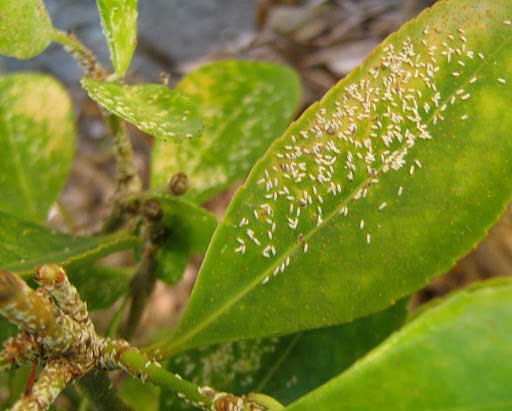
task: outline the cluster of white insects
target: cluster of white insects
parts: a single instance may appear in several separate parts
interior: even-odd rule
[[[307,129],[298,133],[290,133],[275,146],[275,160],[256,183],[262,192],[262,202],[252,210],[252,214],[242,218],[237,225],[240,234],[236,239],[235,252],[243,254],[253,246],[263,258],[274,259],[271,270],[261,283],[266,284],[271,277],[283,272],[290,264],[290,251],[302,250],[306,254],[309,249],[308,239],[325,221],[337,216],[346,217],[349,213],[349,201],[363,200],[382,175],[405,168],[410,176],[423,166],[420,161],[408,155],[417,142],[434,138],[428,126],[444,121],[448,109],[454,105],[463,111],[463,103],[471,99],[469,88],[480,80],[476,71],[469,73],[466,67],[487,57],[470,49],[464,29],[440,39],[441,31],[426,27],[419,45],[406,38],[398,49],[389,44],[384,48],[379,62],[368,70],[370,80],[361,80],[346,87],[327,108],[318,108]],[[283,213],[289,234],[285,234],[296,246],[287,245],[281,254],[274,240],[276,229],[283,227]],[[437,85],[445,75],[457,80],[458,88],[443,93]],[[371,244],[371,228],[361,219],[359,227],[367,244]],[[388,202],[375,205],[379,212],[385,212]],[[466,122],[470,116],[462,111],[458,120]],[[404,193],[404,186],[398,186],[396,191],[398,198]],[[507,78],[496,78],[499,84],[507,84]],[[504,20],[505,25],[512,25],[509,20]]]

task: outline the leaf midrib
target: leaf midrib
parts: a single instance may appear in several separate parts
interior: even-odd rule
[[[265,270],[243,289],[232,297],[226,300],[224,304],[214,311],[207,317],[186,333],[173,340],[167,347],[167,351],[172,354],[180,351],[187,340],[196,335],[240,300],[261,283],[264,278],[271,275],[272,271],[289,257],[300,246],[294,243],[290,247]],[[346,198],[346,199],[335,207],[332,212],[328,214],[321,225],[313,227],[313,229],[304,235],[304,241],[306,241],[322,228],[334,217],[339,213],[339,210],[348,205],[348,204],[360,190],[367,186],[373,177],[368,177],[363,180],[361,184],[355,187]],[[488,55],[485,60],[480,62],[472,73],[474,75],[478,74],[482,68],[489,64],[487,60],[496,56],[503,48],[507,44],[511,42],[504,39],[501,45],[495,49],[493,53]],[[425,124],[430,124],[435,115],[439,113],[444,103],[448,103],[451,98],[456,94],[456,90],[448,95],[436,109],[431,111],[431,115],[426,117]],[[472,76],[468,75],[469,79],[463,82],[460,87],[467,86],[470,82]],[[398,150],[402,150],[407,146],[405,141]],[[384,165],[378,168],[378,175],[382,172]],[[347,84],[350,78],[348,76],[346,80]],[[155,348],[160,345],[158,343]]]

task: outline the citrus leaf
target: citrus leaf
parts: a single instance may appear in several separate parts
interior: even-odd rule
[[[148,383],[143,382],[135,377],[128,376],[120,383],[119,396],[124,403],[131,408],[128,409],[135,411],[158,411],[159,407],[159,400],[160,388]]]
[[[97,0],[97,4],[102,26],[110,52],[112,62],[115,72],[118,77],[123,77],[129,65],[136,47],[137,39],[137,0]]]
[[[455,409],[460,410],[480,409],[502,411],[512,406],[512,394],[509,383],[512,373],[512,364],[507,360],[512,354],[512,283],[510,279],[500,285],[490,282],[488,286],[472,288],[458,292],[426,311],[345,372],[289,407],[288,411],[331,410],[342,404],[345,411],[372,409],[396,411],[407,410],[427,411]]]
[[[406,309],[404,300],[382,312],[357,320],[352,323],[294,334],[289,336],[259,340],[245,340],[198,349],[179,355],[168,362],[168,369],[197,384],[240,395],[250,392],[262,392],[284,403],[288,403],[298,398],[337,375],[381,342],[392,332],[399,328],[405,320]],[[192,411],[191,407],[178,398],[174,393],[162,392],[161,401],[161,411],[176,411],[183,410]]]
[[[173,239],[167,239],[161,247],[157,251],[155,255],[155,262],[156,264],[154,272],[155,277],[168,284],[172,285],[180,281],[185,271],[190,255],[190,251],[187,245]]]
[[[512,149],[510,103],[512,96],[512,26],[506,16],[512,17],[512,3],[507,0],[454,0],[439,2],[389,38],[358,68],[301,116],[255,166],[243,187],[238,191],[213,238],[187,308],[173,337],[155,346],[165,355],[187,348],[236,339],[264,337],[347,322],[383,308],[424,285],[431,278],[446,271],[478,242],[507,206],[512,193]]]
[[[0,3],[0,54],[21,59],[28,59],[37,56],[45,50],[54,37],[54,30],[49,16],[46,11],[42,0],[2,0]]]
[[[217,221],[215,216],[204,209],[185,200],[160,194],[150,196],[159,202],[163,212],[162,224],[167,230],[165,242],[158,250],[155,256],[156,265],[155,272],[156,277],[169,284],[173,284],[180,280],[191,254],[200,254],[204,253],[217,226]]]
[[[71,266],[68,270],[68,274],[83,300],[87,302],[87,306],[90,311],[105,309],[109,307],[122,295],[128,291],[132,270],[128,269],[113,268],[105,266],[100,266],[92,264],[85,264],[87,265]]]
[[[403,299],[385,310],[354,321],[350,323],[308,331],[280,338],[278,354],[273,357],[261,371],[258,377],[258,382],[253,391],[265,393],[285,404],[293,401],[337,375],[380,343],[393,332],[400,328],[405,322],[408,299]]]
[[[163,225],[169,229],[169,237],[187,245],[191,253],[204,253],[217,226],[217,220],[215,215],[200,207],[191,203],[186,200],[161,194],[156,194],[151,197],[160,202],[163,213]]]
[[[203,202],[245,176],[254,163],[265,151],[273,140],[281,134],[289,123],[298,103],[300,91],[300,84],[296,73],[289,68],[272,64],[257,62],[228,60],[208,64],[185,76],[177,85],[177,90],[192,98],[196,104],[205,124],[204,134],[198,139],[182,142],[156,142],[153,149],[152,160],[152,187],[163,186],[177,172],[183,172],[189,177],[190,187],[185,196],[198,203]]]
[[[124,233],[107,236],[83,237],[76,237],[58,233],[44,227],[28,222],[23,221],[0,211],[0,267],[20,274],[25,278],[29,278],[33,274],[36,267],[41,264],[54,263],[69,267],[75,267],[81,264],[92,261],[117,251],[131,248],[136,244],[137,239]]]
[[[67,179],[73,156],[75,139],[74,118],[71,102],[67,92],[59,83],[49,76],[33,73],[20,73],[0,77],[0,209],[24,219],[35,221],[45,221],[51,204],[56,200]]]
[[[197,109],[190,99],[177,91],[168,89],[165,85],[150,84],[130,86],[116,83],[84,78],[81,82],[84,88],[92,99],[114,114],[131,123],[141,130],[159,139],[178,138],[189,138],[199,136],[202,129],[202,125],[197,113]]]

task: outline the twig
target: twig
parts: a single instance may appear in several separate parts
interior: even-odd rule
[[[41,411],[46,410],[70,381],[83,377],[93,370],[108,370],[123,369],[135,376],[176,392],[180,398],[195,406],[212,411],[235,409],[242,411],[263,411],[268,408],[249,397],[237,397],[231,394],[215,391],[209,387],[200,387],[162,368],[158,362],[150,358],[123,340],[104,338],[97,335],[87,312],[85,304],[81,301],[76,290],[70,283],[63,269],[53,264],[38,268],[36,281],[43,287],[33,292],[16,274],[0,271],[0,312],[5,314],[39,345],[42,350],[35,350],[38,361],[44,363],[45,367],[30,391],[17,402],[11,411]],[[113,396],[108,384],[104,379],[89,382],[89,388],[101,386],[106,396],[100,400],[107,408],[98,403],[98,409],[123,410],[124,406]],[[8,357],[7,349],[0,356],[0,363],[5,369],[12,361]],[[54,335],[65,336],[66,344],[56,344],[54,339],[47,338]],[[46,330],[44,326],[50,326],[51,331]],[[70,321],[75,326],[68,326]],[[47,298],[49,294],[53,299]]]
[[[104,112],[105,120],[110,130],[113,141],[114,152],[116,160],[116,173],[117,179],[116,188],[113,199],[113,205],[110,215],[103,225],[102,232],[107,233],[113,232],[121,226],[125,221],[126,215],[137,211],[139,199],[137,197],[143,186],[136,168],[133,149],[124,124],[119,118],[109,113]]]
[[[156,283],[156,279],[154,275],[155,265],[154,255],[158,247],[149,242],[145,249],[137,270],[130,284],[130,291],[132,298],[129,314],[121,333],[122,338],[129,340],[132,338],[138,326],[148,300],[153,290]]]
[[[47,363],[44,369],[39,376],[33,386],[31,392],[21,397],[14,405],[10,411],[43,411],[48,409],[60,393],[73,378],[73,367],[67,360],[59,359]]]
[[[107,71],[97,62],[93,53],[81,43],[74,33],[67,33],[56,30],[54,38],[55,41],[63,46],[66,51],[73,57],[82,68],[86,76],[96,79],[103,79],[107,78]]]

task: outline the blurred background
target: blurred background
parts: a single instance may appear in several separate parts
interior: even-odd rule
[[[367,54],[389,34],[435,1],[428,0],[139,0],[139,33],[137,49],[127,77],[129,83],[160,82],[162,77],[169,76],[171,85],[188,71],[208,61],[230,57],[265,60],[287,64],[295,68],[301,76],[303,91],[301,110],[318,99],[332,86],[361,62]],[[35,70],[52,74],[68,87],[73,97],[78,124],[78,143],[72,173],[61,199],[62,207],[53,209],[49,216],[50,224],[61,230],[76,233],[84,233],[97,228],[108,210],[109,199],[114,189],[114,161],[106,128],[96,105],[88,99],[79,84],[81,73],[74,61],[58,45],[52,45],[43,55],[29,61],[22,61],[0,58],[0,72]],[[414,306],[475,280],[512,272],[512,215],[509,211],[491,231],[486,240],[445,275],[438,278],[414,296]],[[44,0],[56,27],[74,32],[98,57],[102,64],[109,66],[108,50],[100,27],[95,0]],[[175,287],[159,285],[146,312],[141,329],[148,336],[159,326],[175,324],[187,300],[201,259],[195,257],[190,263],[183,280]],[[147,183],[151,138],[130,127],[140,172]],[[204,205],[216,213],[220,220],[236,186]],[[123,259],[130,258],[122,255],[114,258]]]

